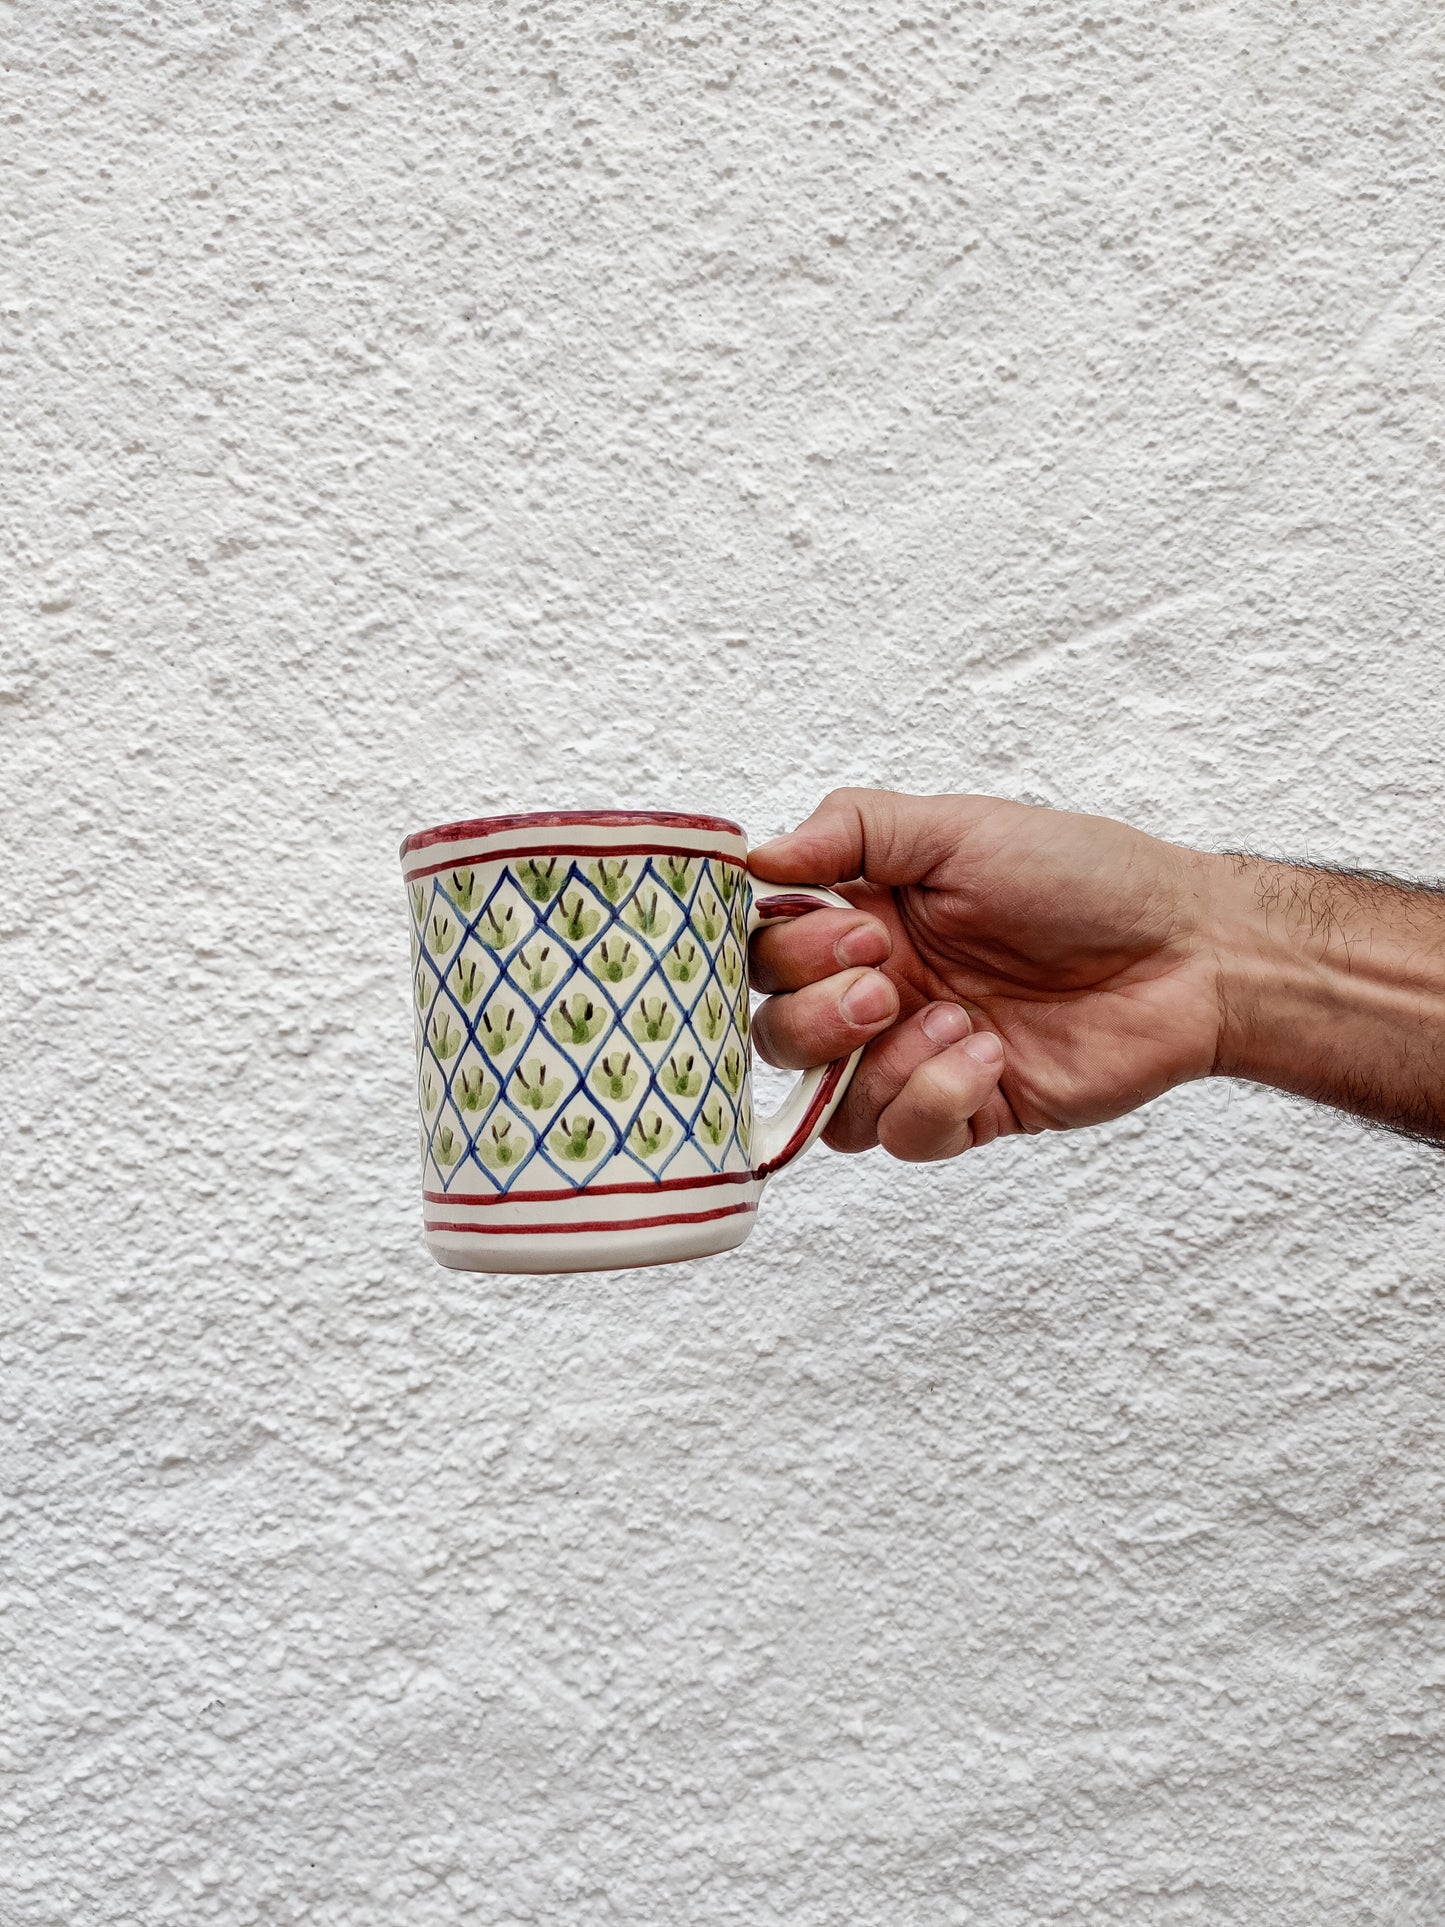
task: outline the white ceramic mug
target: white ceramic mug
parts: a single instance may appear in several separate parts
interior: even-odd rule
[[[753,1118],[746,944],[761,922],[845,901],[826,889],[763,886],[748,875],[743,830],[726,819],[672,812],[570,811],[476,819],[414,833],[401,847],[409,900],[427,1246],[445,1267],[492,1272],[569,1272],[659,1263],[724,1251],[748,1237],[766,1181],[811,1144],[838,1107],[860,1054],[804,1073],[774,1116]]]

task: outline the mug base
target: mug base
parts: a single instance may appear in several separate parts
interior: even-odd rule
[[[461,1271],[541,1275],[593,1272],[666,1264],[717,1254],[740,1245],[749,1235],[755,1220],[755,1207],[700,1223],[614,1228],[565,1233],[539,1231],[514,1234],[459,1230],[426,1232],[426,1243],[434,1259],[445,1268]]]

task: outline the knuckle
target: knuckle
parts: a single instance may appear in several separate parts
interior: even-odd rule
[[[922,1163],[946,1160],[967,1150],[971,1142],[971,1131],[967,1123],[942,1126],[932,1122],[925,1123],[922,1131],[912,1130],[901,1121],[896,1123],[886,1119],[880,1121],[879,1140],[890,1154],[903,1162]]]
[[[845,1153],[855,1153],[870,1149],[878,1143],[877,1124],[877,1110],[867,1102],[866,1092],[861,1103],[852,1101],[851,1090],[848,1098],[836,1113],[823,1134],[825,1143],[832,1149]]]
[[[930,1114],[940,1120],[956,1120],[968,1117],[979,1100],[980,1073],[970,1060],[960,1061],[951,1048],[938,1057],[927,1060],[915,1072],[913,1081],[919,1098]]]
[[[922,1148],[918,1140],[902,1126],[884,1119],[879,1122],[879,1143],[889,1155],[899,1161],[911,1163],[921,1163],[933,1161],[939,1153],[931,1147]]]
[[[784,993],[763,1004],[753,1019],[753,1041],[760,1055],[774,1068],[794,1070],[826,1062],[841,1053],[841,1046],[829,1033],[829,1027],[805,1002],[800,1005],[797,1000],[800,993]]]
[[[759,1007],[753,1014],[751,1026],[751,1036],[753,1047],[770,1065],[781,1067],[776,1055],[775,1032],[777,1017],[770,1000]]]
[[[914,1072],[910,1080],[910,1096],[914,1109],[927,1117],[931,1124],[944,1128],[961,1114],[962,1108],[956,1087],[940,1068],[935,1060],[925,1060]]]
[[[772,1068],[782,1070],[794,1068],[785,1054],[770,1043],[759,1042],[755,1037],[754,1043],[759,1056]]]
[[[765,995],[779,991],[783,986],[776,960],[767,952],[752,950],[748,960],[748,976],[750,987]]]

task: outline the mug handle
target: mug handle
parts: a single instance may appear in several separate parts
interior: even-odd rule
[[[794,1160],[816,1140],[841,1102],[863,1052],[861,1048],[849,1057],[804,1071],[776,1113],[754,1121],[754,1178],[764,1179]],[[750,897],[747,931],[748,939],[765,923],[792,918],[809,913],[819,905],[853,909],[846,899],[827,888],[805,885],[769,886],[749,877]]]

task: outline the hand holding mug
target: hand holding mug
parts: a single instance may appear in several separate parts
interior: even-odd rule
[[[1201,935],[1202,857],[1116,822],[977,796],[913,796],[846,789],[829,795],[794,832],[752,851],[753,874],[773,885],[832,884],[850,904],[760,932],[753,949],[754,984],[772,995],[756,1014],[755,1041],[769,1063],[803,1067],[866,1044],[859,1069],[822,1135],[839,1151],[882,1147],[908,1161],[945,1158],[998,1137],[1100,1123],[1213,1068],[1219,1024],[1216,960]],[[890,1026],[870,1041],[858,1019],[882,1009],[886,999]],[[856,1008],[855,964],[870,964],[864,1010]]]

